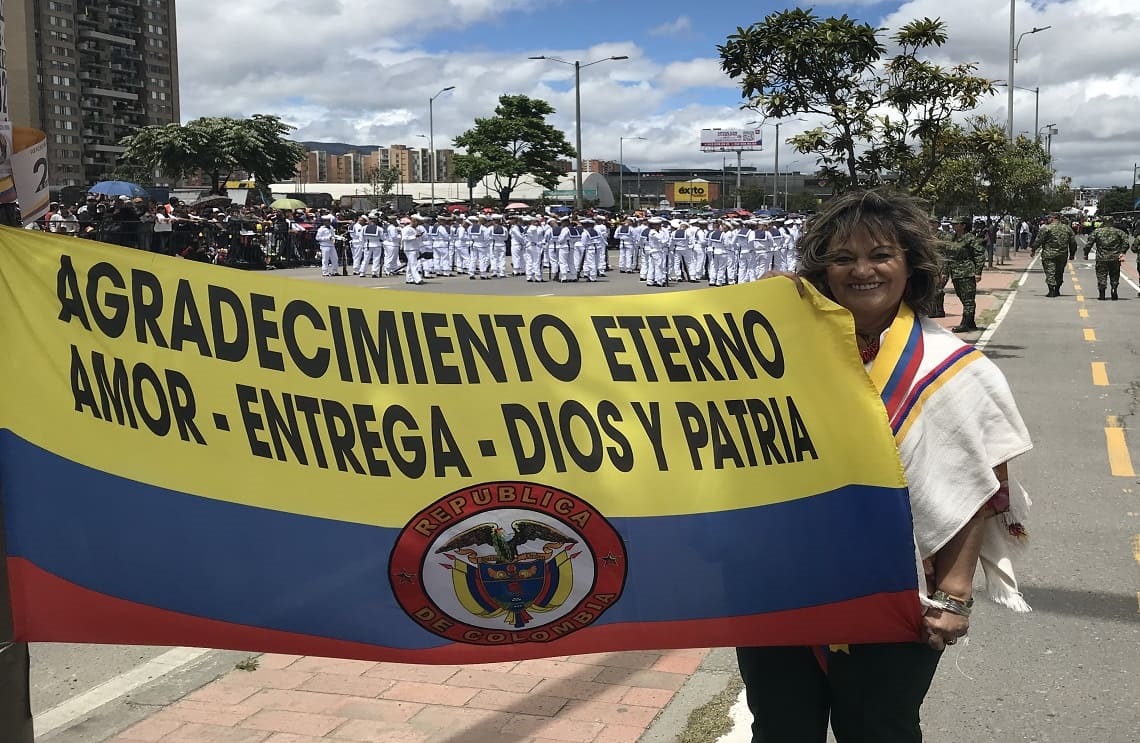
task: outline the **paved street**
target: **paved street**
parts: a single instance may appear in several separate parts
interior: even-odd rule
[[[986,351],[1007,374],[1037,447],[1013,468],[1034,499],[1031,541],[1020,575],[1033,614],[1017,616],[979,600],[969,644],[955,646],[946,656],[924,711],[929,740],[1005,743],[1009,741],[1122,743],[1140,740],[1140,537],[1140,501],[1132,462],[1140,466],[1140,434],[1131,433],[1140,401],[1140,347],[1134,333],[1140,306],[1136,287],[1123,284],[1120,302],[1098,302],[1091,263],[1078,260],[1069,272],[1061,298],[1047,299],[1040,269],[1031,269],[1026,285],[1012,293],[1029,260],[1021,253],[1011,266],[987,272],[979,299],[979,322],[990,324],[1010,294],[1015,298],[996,331],[983,337]],[[310,743],[333,740],[475,743],[479,741],[675,741],[714,741],[730,724],[726,712],[735,694],[702,708],[735,681],[730,650],[608,654],[468,668],[367,663],[266,655],[246,664],[246,653],[163,655],[167,649],[94,649],[81,646],[33,647],[36,713],[71,721],[39,739],[51,743],[154,741]],[[317,268],[278,272],[284,276],[364,285],[385,291],[499,292],[522,297],[546,294],[596,295],[648,291],[630,277],[614,274],[601,284],[529,284],[519,279],[483,281],[444,278],[424,287],[405,287],[401,279],[320,278]],[[189,658],[156,680],[123,677],[127,667],[159,657]],[[81,693],[106,681],[121,694],[86,712]],[[955,325],[960,306],[949,296],[947,325]],[[64,716],[57,705],[70,697],[73,704]],[[748,740],[741,729],[725,740]],[[665,289],[681,292],[698,284]],[[109,695],[90,695],[91,704]],[[1131,261],[1126,271],[1138,281]]]

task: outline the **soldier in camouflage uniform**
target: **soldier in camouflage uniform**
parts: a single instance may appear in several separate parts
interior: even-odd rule
[[[933,217],[930,221],[931,230],[938,243],[938,253],[942,259],[939,273],[936,279],[937,290],[933,307],[928,316],[932,318],[942,318],[946,316],[944,307],[945,295],[945,289],[950,279],[943,243],[947,241],[946,233],[940,229],[940,222]]]
[[[1041,227],[1031,247],[1030,256],[1034,255],[1040,250],[1042,258],[1042,264],[1048,289],[1047,297],[1058,297],[1063,283],[1064,270],[1071,253],[1075,254],[1077,242],[1072,229],[1062,222],[1059,213],[1049,214],[1047,225]]]
[[[1140,275],[1140,241],[1137,237],[1133,237],[1132,242],[1132,248],[1133,252],[1137,254],[1137,271]],[[1140,297],[1140,292],[1138,292],[1138,297]]]
[[[953,332],[967,332],[979,329],[975,319],[976,311],[975,301],[977,285],[987,260],[987,253],[983,242],[969,231],[970,221],[968,217],[954,217],[951,222],[954,233],[950,240],[942,242],[944,260],[956,294],[963,307],[960,325],[953,328]]]
[[[1127,233],[1113,226],[1114,220],[1110,215],[1102,218],[1102,226],[1096,229],[1088,239],[1084,250],[1087,258],[1089,251],[1096,249],[1095,268],[1099,295],[1098,300],[1106,300],[1106,286],[1111,283],[1111,300],[1117,300],[1120,277],[1121,262],[1129,249],[1130,239]]]

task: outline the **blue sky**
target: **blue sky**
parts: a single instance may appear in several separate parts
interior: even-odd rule
[[[592,65],[582,73],[583,156],[617,160],[620,150],[630,167],[717,167],[720,159],[698,151],[701,128],[731,128],[757,117],[740,109],[740,88],[720,70],[716,46],[738,27],[757,22],[786,4],[721,0],[711,4],[673,0],[383,0],[311,0],[289,3],[278,0],[245,0],[241,4],[185,0],[178,5],[182,117],[273,113],[295,126],[297,139],[362,144],[423,146],[431,125],[437,147],[445,148],[478,117],[491,115],[499,96],[506,93],[542,98],[557,110],[550,120],[572,139],[574,120],[573,68],[527,57],[543,53],[581,62],[625,54],[629,60]],[[1039,124],[1057,124],[1053,147],[1059,174],[1089,185],[1127,183],[1140,153],[1140,58],[1134,46],[1140,35],[1140,3],[1135,0],[1017,0],[1017,28],[1051,25],[1053,30],[1025,38],[1016,72],[1017,85],[1041,88]],[[814,3],[817,16],[846,14],[891,30],[914,18],[937,17],[945,21],[951,39],[935,61],[946,64],[977,62],[979,73],[996,80],[1007,77],[1009,0],[900,0],[885,2]],[[815,161],[791,153],[785,139],[820,122],[786,122],[781,129],[781,165],[811,171]],[[1017,92],[1014,113],[1015,131],[1032,130],[1034,95]],[[748,155],[745,165],[772,168],[775,139],[767,126],[764,152]],[[1006,119],[1005,95],[986,100],[976,113]],[[427,100],[446,85],[456,89],[435,99],[430,123]]]

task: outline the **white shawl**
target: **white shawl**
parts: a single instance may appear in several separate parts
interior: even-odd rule
[[[881,351],[867,369],[885,403],[908,482],[918,555],[922,560],[935,554],[998,492],[1000,484],[992,469],[1031,449],[1032,443],[1003,374],[987,357],[929,319],[918,319],[905,304],[881,339]],[[987,592],[993,600],[1018,612],[1031,611],[1018,590],[1011,558],[1022,549],[1030,501],[1024,489],[1010,477],[1010,510],[986,519],[980,559],[986,579]]]

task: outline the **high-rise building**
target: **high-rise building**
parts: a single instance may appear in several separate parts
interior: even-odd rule
[[[14,125],[35,127],[47,133],[50,187],[87,186],[105,178],[113,170],[123,149],[118,142],[143,126],[179,122],[179,103],[175,0],[4,0],[8,52],[9,112]]]

